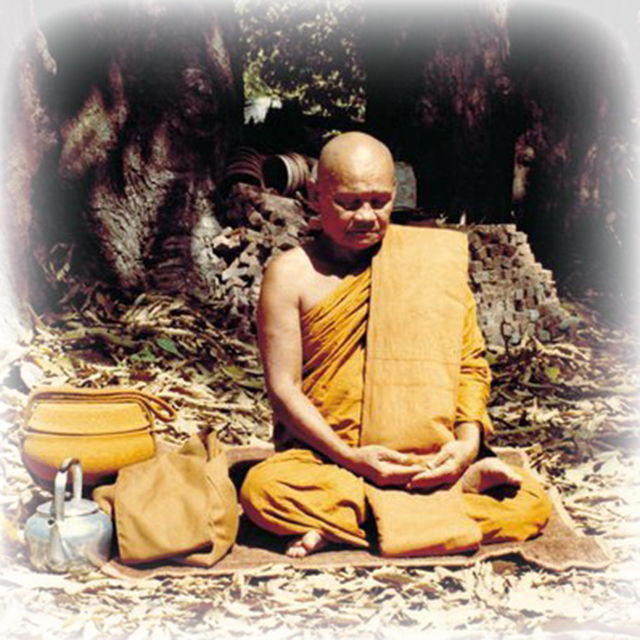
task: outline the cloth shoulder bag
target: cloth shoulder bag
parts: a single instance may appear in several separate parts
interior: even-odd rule
[[[179,450],[159,450],[157,455],[146,461],[126,467],[119,473],[115,484],[98,487],[93,493],[93,498],[115,521],[120,562],[125,564],[138,565],[152,562],[169,561],[195,566],[210,567],[228,552],[236,539],[239,525],[239,509],[236,490],[230,478],[225,453],[214,432],[207,435],[193,434]]]

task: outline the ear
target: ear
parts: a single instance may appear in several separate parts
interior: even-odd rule
[[[398,185],[397,181],[394,176],[392,189],[392,193],[391,202],[395,203],[396,198],[397,194],[397,185]]]
[[[317,181],[310,178],[307,182],[307,186],[308,202],[310,206],[314,211],[319,212],[319,207],[320,193],[319,186]]]

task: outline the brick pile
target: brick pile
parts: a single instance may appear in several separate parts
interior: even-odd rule
[[[227,322],[247,334],[255,333],[255,313],[264,265],[273,256],[302,242],[309,237],[315,221],[310,218],[310,212],[296,199],[284,197],[254,186],[240,183],[233,186],[227,199],[224,216],[214,225],[201,225],[191,245],[192,260],[201,266],[199,280],[189,288],[196,297],[224,308]],[[477,225],[460,228],[468,233],[470,250],[470,282],[478,307],[479,322],[488,345],[504,347],[518,344],[525,336],[533,335],[545,343],[574,328],[576,321],[562,306],[558,298],[552,273],[537,263],[524,234],[511,224],[498,225]],[[179,282],[174,271],[173,283]]]
[[[524,232],[517,230],[514,224],[472,225],[466,228],[469,238],[470,260],[470,282],[478,308],[478,320],[486,341],[490,345],[506,346],[518,344],[526,336],[532,335],[543,342],[547,342],[565,333],[574,331],[578,320],[564,309],[558,297],[552,272],[542,267],[535,259]]]
[[[264,266],[270,258],[281,252],[299,245],[309,236],[310,222],[308,213],[300,202],[292,198],[287,198],[249,184],[237,183],[231,188],[225,204],[224,214],[216,224],[201,225],[196,229],[191,247],[193,262],[198,265],[199,279],[190,289],[191,293],[201,300],[224,308],[224,315],[228,325],[237,329],[242,334],[249,335],[255,333],[255,315]]]

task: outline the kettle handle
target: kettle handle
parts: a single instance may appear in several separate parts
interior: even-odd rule
[[[70,468],[73,474],[73,501],[79,501],[82,497],[82,488],[83,484],[82,473],[82,469],[79,460],[75,458],[67,458],[60,467],[55,477],[53,513],[56,522],[61,522],[64,517],[65,489],[67,482],[67,474]]]

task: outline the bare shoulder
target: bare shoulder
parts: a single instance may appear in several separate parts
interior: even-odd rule
[[[272,258],[269,263],[267,269],[267,273],[271,272],[276,274],[287,273],[299,269],[309,269],[311,265],[308,255],[303,248],[299,246],[283,252]]]
[[[278,255],[270,261],[265,272],[263,282],[263,296],[276,296],[281,299],[299,300],[302,291],[307,284],[312,274],[313,269],[310,259],[302,247],[296,247]]]
[[[299,280],[308,276],[313,268],[310,260],[305,250],[301,247],[295,247],[275,256],[269,263],[265,272],[265,278],[272,280],[287,282],[289,285],[294,284],[291,280]]]

